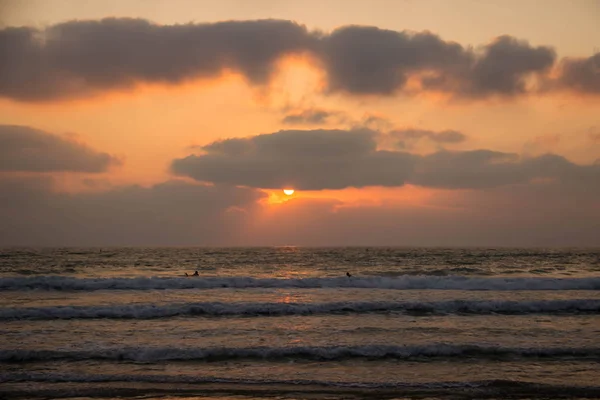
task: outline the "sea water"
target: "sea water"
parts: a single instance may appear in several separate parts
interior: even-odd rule
[[[536,398],[545,397],[600,398],[600,249],[297,248],[292,246],[267,248],[76,248],[0,249],[0,396],[7,398],[127,397],[252,398]]]

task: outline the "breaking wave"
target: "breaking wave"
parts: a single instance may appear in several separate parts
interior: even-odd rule
[[[366,358],[371,360],[388,359],[437,358],[453,358],[484,359],[511,358],[586,359],[600,359],[600,348],[555,347],[545,348],[517,348],[494,346],[437,344],[423,345],[400,346],[384,345],[345,346],[317,347],[309,346],[287,347],[270,347],[228,348],[223,347],[205,348],[139,347],[111,348],[88,350],[36,350],[14,349],[0,350],[0,362],[78,361],[84,360],[123,361],[143,362],[147,363],[175,361],[201,361],[254,360],[273,361],[289,359],[298,359],[332,361],[361,358]]]
[[[353,313],[382,313],[391,312],[415,315],[476,314],[484,315],[489,314],[521,315],[526,314],[561,314],[600,313],[600,299],[577,299],[573,300],[525,301],[482,301],[460,300],[432,302],[348,302],[314,303],[231,303],[213,302],[158,305],[148,304],[98,306],[72,306],[25,308],[0,308],[0,320],[40,320],[73,319],[151,319],[184,316],[269,316]]]
[[[210,277],[188,278],[143,277],[131,278],[80,278],[53,276],[36,276],[34,277],[22,277],[0,278],[0,290],[55,290],[78,291],[113,290],[142,290],[187,289],[244,288],[354,288],[407,290],[414,289],[467,290],[600,290],[600,277],[586,278],[559,278],[527,277],[509,278],[505,277],[489,278],[454,276],[410,276],[388,277],[353,277],[286,279],[264,279],[248,277]]]

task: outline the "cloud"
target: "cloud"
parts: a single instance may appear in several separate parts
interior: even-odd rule
[[[432,193],[417,205],[407,204],[401,200],[383,202],[374,206],[340,206],[339,202],[307,199],[291,200],[269,211],[268,216],[247,240],[246,245],[277,245],[294,244],[300,246],[472,246],[511,246],[515,247],[538,246],[597,246],[600,235],[600,226],[597,222],[600,217],[600,210],[594,197],[600,194],[597,189],[592,196],[588,189],[572,190],[570,186],[559,183],[513,185],[474,191]]]
[[[109,187],[100,192],[64,193],[55,191],[52,180],[47,176],[25,177],[0,176],[0,246],[162,246],[177,245],[200,246],[265,245],[291,244],[315,246],[350,245],[453,246],[596,246],[600,235],[598,199],[600,188],[596,180],[586,187],[573,181],[530,183],[467,191],[432,191],[415,203],[396,198],[384,199],[378,191],[371,203],[355,205],[334,199],[313,199],[300,197],[278,205],[264,204],[265,194],[254,189],[218,185],[208,186],[173,180],[146,188],[137,186]]]
[[[423,156],[401,151],[391,151],[377,150],[377,138],[381,136],[378,132],[369,130],[311,130],[307,131],[291,130],[239,139],[229,139],[212,143],[201,148],[204,153],[174,160],[171,167],[174,173],[201,181],[246,186],[258,188],[275,188],[292,187],[299,190],[341,189],[348,187],[382,186],[397,187],[409,183],[426,187],[443,188],[480,189],[527,182],[537,179],[564,180],[574,180],[593,185],[594,179],[600,179],[600,169],[595,165],[585,166],[576,165],[558,155],[546,155],[524,159],[515,154],[485,150],[463,151],[440,151]],[[451,134],[442,134],[442,140],[455,140],[458,136]]]
[[[285,20],[230,21],[204,24],[158,25],[142,19],[108,18],[100,20],[72,21],[53,25],[43,29],[28,27],[8,27],[0,30],[0,96],[23,101],[41,101],[92,95],[100,91],[132,88],[139,82],[177,84],[191,79],[216,77],[227,71],[239,72],[254,86],[269,83],[279,59],[289,54],[311,53],[313,59],[326,71],[328,91],[356,95],[392,95],[399,92],[440,91],[462,98],[512,97],[539,90],[531,81],[545,81],[556,60],[555,51],[546,46],[532,46],[528,42],[504,35],[475,50],[441,38],[430,32],[395,31],[366,26],[343,26],[330,33],[308,31],[305,26]],[[560,65],[558,76],[551,87],[555,90],[567,89],[594,94],[599,93],[598,66],[599,55],[586,59],[564,59]]]
[[[132,186],[112,188],[102,192],[72,194],[55,192],[51,181],[48,177],[25,178],[0,178],[0,246],[20,245],[29,246],[151,246],[184,245],[208,246],[225,245],[275,245],[279,244],[318,245],[486,246],[493,245],[518,246],[544,246],[553,245],[590,246],[598,244],[600,210],[597,206],[598,190],[590,193],[590,188],[577,188],[561,183],[514,185],[475,191],[438,193],[415,205],[394,201],[375,205],[349,206],[338,200],[298,198],[279,205],[262,205],[258,202],[265,196],[257,190],[222,186],[207,186],[178,181],[169,181],[147,188]]]
[[[52,180],[46,177],[33,179],[0,177],[0,245],[72,245],[76,246],[145,245],[214,245],[236,240],[236,234],[248,213],[264,195],[260,192],[252,189],[218,186],[207,186],[177,181],[169,181],[147,188],[136,186],[115,187],[101,192],[75,193],[63,193],[54,191]]]
[[[106,171],[109,166],[121,164],[119,160],[109,154],[98,152],[80,143],[25,126],[5,125],[0,125],[0,171],[44,172],[61,171],[96,173]]]
[[[526,93],[525,79],[532,74],[545,72],[554,64],[555,52],[549,47],[532,47],[527,43],[506,35],[497,38],[478,52],[467,49],[456,43],[443,40],[438,36],[428,32],[414,33],[390,31],[371,27],[350,26],[341,28],[333,32],[325,41],[324,59],[329,78],[330,90],[359,94],[369,94],[390,95],[404,88],[411,76],[416,75],[423,89],[447,91],[461,96],[472,97],[484,97],[492,95],[509,96]]]
[[[409,73],[421,70],[457,68],[468,61],[468,55],[458,43],[445,42],[436,35],[426,32],[413,34],[380,29],[375,27],[349,26],[337,29],[324,39],[322,56],[329,78],[329,86],[331,91],[342,91],[357,94],[377,94],[390,95],[405,85]]]
[[[563,59],[560,66],[561,70],[561,74],[557,80],[559,85],[574,91],[589,94],[600,94],[600,53],[597,53],[588,58],[567,58]]]
[[[456,144],[461,143],[467,140],[467,136],[460,132],[453,130],[445,130],[437,132],[428,130],[414,129],[404,129],[400,130],[394,130],[389,132],[389,136],[397,139],[396,146],[400,149],[409,149],[422,139],[426,139],[439,145],[448,144]]]
[[[584,177],[589,172],[596,175],[600,178],[600,170],[591,166],[580,166],[573,164],[560,156],[548,155],[523,159],[516,154],[499,152],[487,150],[455,152],[442,151],[422,157],[419,161],[415,173],[410,181],[415,184],[428,187],[460,189],[474,189],[491,188],[514,184],[527,183],[535,179],[560,179],[579,176]]]
[[[531,47],[527,41],[520,41],[515,38],[506,35],[497,38],[483,49],[483,53],[477,57],[472,65],[468,70],[463,72],[467,74],[461,78],[465,81],[465,87],[460,90],[471,96],[485,96],[493,94],[506,95],[513,95],[524,94],[527,90],[525,82],[526,78],[535,74],[540,75],[549,70],[553,64],[556,57],[554,50],[545,46]]]
[[[298,189],[316,190],[325,188],[340,189],[351,186],[359,187],[372,185],[399,186],[403,184],[405,176],[410,169],[413,156],[409,154],[397,154],[376,150],[375,132],[367,130],[344,131],[336,130],[319,130],[299,131],[291,130],[241,139],[230,139],[212,143],[202,148],[204,154],[198,156],[194,155],[172,161],[172,171],[179,175],[191,177],[199,181],[216,182],[262,188],[273,188],[292,187]]]
[[[383,131],[388,131],[393,130],[394,124],[392,121],[385,117],[370,114],[366,114],[363,119],[363,120],[355,124],[358,127],[363,127],[374,130]]]
[[[327,122],[330,117],[334,116],[339,114],[339,113],[318,109],[309,109],[299,112],[287,115],[283,118],[282,123],[292,125],[314,125],[323,124]]]
[[[256,84],[265,83],[272,73],[276,62],[283,55],[312,48],[314,39],[303,26],[287,21],[270,20],[248,21],[231,21],[206,24],[158,25],[142,19],[118,18],[108,18],[100,20],[74,21],[53,25],[43,30],[31,28],[7,28],[0,30],[0,57],[3,61],[0,72],[0,95],[19,100],[32,101],[86,95],[99,90],[130,88],[138,82],[148,82],[176,84],[192,78],[217,76],[228,69],[242,73],[248,80]]]

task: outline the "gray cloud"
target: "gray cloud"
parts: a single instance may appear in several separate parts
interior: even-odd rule
[[[487,150],[474,150],[476,151],[453,152],[443,151],[422,157],[419,161],[416,172],[410,181],[416,184],[429,187],[471,189],[491,188],[514,184],[527,183],[535,179],[554,179],[558,180],[579,179],[592,183],[588,178],[595,177],[600,179],[600,169],[590,166],[580,166],[572,163],[558,155],[546,155],[529,158],[522,158],[515,154],[498,152]]]
[[[286,115],[282,120],[282,123],[292,125],[314,125],[326,123],[330,117],[339,114],[337,113],[319,109],[308,109],[300,112],[295,113]]]
[[[99,90],[130,87],[139,81],[175,84],[190,78],[217,76],[227,68],[242,72],[252,83],[266,83],[273,70],[275,63],[283,54],[311,49],[315,40],[304,27],[289,21],[266,20],[256,21],[235,21],[207,24],[157,25],[141,19],[118,18],[108,18],[95,21],[72,21],[51,26],[42,31],[32,28],[7,28],[0,31],[0,57],[3,61],[0,67],[0,95],[21,100],[31,101],[83,95]]]
[[[388,133],[390,136],[397,139],[396,146],[400,149],[409,149],[422,139],[427,139],[438,144],[456,144],[461,143],[467,140],[467,136],[460,132],[453,130],[445,130],[437,132],[428,130],[412,129],[403,129],[401,130],[394,130]]]
[[[412,34],[381,29],[373,27],[349,26],[337,29],[324,39],[322,56],[329,76],[330,89],[334,91],[344,91],[357,94],[381,94],[388,95],[402,88],[406,82],[409,73],[424,70],[440,70],[460,68],[469,62],[470,55],[457,43],[443,41],[436,35],[427,32]]]
[[[103,20],[74,21],[53,25],[44,29],[8,27],[0,30],[0,96],[25,101],[39,101],[90,95],[103,90],[130,88],[139,82],[176,84],[189,79],[217,76],[227,69],[242,73],[252,84],[266,84],[271,76],[277,61],[286,54],[310,52],[327,72],[329,91],[363,95],[390,95],[406,89],[407,80],[411,77],[421,83],[421,90],[445,91],[461,97],[515,96],[527,92],[526,81],[531,76],[543,78],[556,59],[553,49],[543,46],[535,47],[505,34],[476,51],[428,32],[391,31],[374,27],[354,26],[340,27],[329,34],[308,31],[304,26],[284,20],[229,21],[206,24],[158,25],[142,19],[108,18]],[[565,59],[555,89],[568,88],[583,92],[598,93],[598,54],[588,59]]]
[[[343,131],[335,130],[312,130],[310,131],[282,131],[272,134],[240,139],[230,139],[213,143],[203,147],[204,154],[199,156],[193,155],[173,161],[172,168],[174,173],[199,180],[263,188],[276,188],[289,187],[314,190],[326,188],[339,189],[351,186],[361,187],[376,184],[388,186],[401,186],[412,164],[413,155],[380,151],[376,151],[376,133],[368,130]]]
[[[566,58],[561,61],[561,74],[558,80],[558,84],[569,89],[583,93],[594,94],[600,94],[600,53],[598,53],[588,58]]]
[[[424,89],[442,90],[468,97],[483,97],[491,95],[509,96],[524,93],[526,89],[524,80],[531,74],[545,72],[554,64],[555,52],[549,47],[532,47],[527,43],[506,35],[498,38],[477,52],[467,49],[456,43],[444,41],[436,35],[427,32],[417,33],[398,32],[369,27],[352,26],[337,29],[326,40],[324,57],[329,77],[331,90],[363,94],[377,94],[388,95],[404,88],[410,74],[425,74],[420,79]]]
[[[93,173],[105,171],[111,165],[120,164],[119,160],[108,154],[95,151],[83,144],[28,127],[9,125],[0,125],[0,171],[48,172],[55,171],[88,172]]]
[[[546,72],[553,64],[556,56],[554,50],[546,46],[532,47],[525,41],[521,41],[506,35],[498,38],[488,45],[484,47],[483,54],[479,56],[469,70],[465,72],[469,75],[462,78],[468,82],[466,90],[468,94],[485,96],[490,94],[511,95],[526,93],[525,79],[532,74]]]
[[[29,179],[0,177],[0,246],[13,245],[72,245],[76,246],[145,245],[213,245],[237,241],[236,233],[244,223],[247,214],[264,195],[257,190],[219,186],[206,186],[177,181],[166,182],[147,188],[136,186],[117,187],[102,192],[80,193],[63,193],[54,191],[52,181],[48,178]]]
[[[586,166],[576,165],[557,155],[547,155],[529,158],[522,158],[515,154],[496,152],[488,150],[462,151],[439,151],[430,155],[422,156],[400,151],[387,151],[377,150],[377,132],[368,130],[321,130],[301,131],[279,131],[279,132],[240,139],[230,139],[213,143],[203,147],[204,153],[174,160],[172,164],[172,171],[176,174],[190,177],[196,180],[261,188],[276,188],[291,187],[305,190],[338,189],[349,187],[382,186],[401,186],[406,183],[439,188],[465,188],[480,189],[527,182],[537,179],[572,180],[586,184],[591,184],[600,177],[600,168],[594,165]]]

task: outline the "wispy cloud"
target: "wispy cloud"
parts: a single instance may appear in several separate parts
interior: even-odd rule
[[[313,108],[287,114],[282,120],[282,123],[290,125],[319,125],[326,124],[332,117],[341,115],[341,113],[333,111],[328,111],[326,110]]]

